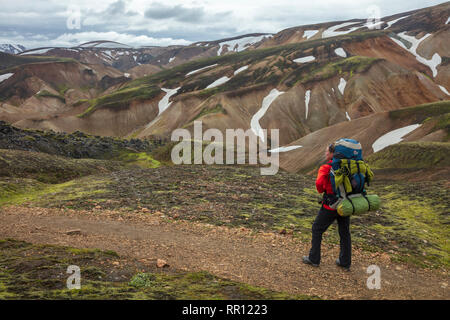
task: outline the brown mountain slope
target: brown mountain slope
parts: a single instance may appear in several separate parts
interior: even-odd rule
[[[407,142],[409,141],[428,140],[427,137],[434,136],[434,141],[448,141],[449,130],[447,120],[450,109],[450,100],[434,103],[387,112],[382,112],[372,115],[360,118],[356,121],[350,121],[336,124],[316,131],[291,143],[290,145],[300,145],[303,147],[284,153],[280,153],[280,167],[291,172],[297,172],[299,171],[308,172],[313,169],[323,161],[323,156],[325,148],[332,142],[342,138],[350,138],[360,141],[364,152],[364,158],[370,155],[374,152],[373,145],[376,140],[385,134],[393,130],[415,124],[420,124],[422,125],[410,133],[403,136],[403,141]],[[443,130],[447,133],[442,134]]]
[[[236,49],[232,43],[228,47],[223,43],[234,40],[196,43],[189,47],[149,48],[156,56],[168,54],[170,61],[162,62],[174,66],[157,72],[157,66],[145,64],[132,68],[132,75],[124,75],[115,69],[101,65],[87,65],[74,62],[54,62],[44,69],[41,64],[26,64],[12,77],[0,83],[0,117],[19,126],[70,132],[80,130],[95,134],[146,138],[150,136],[169,136],[175,128],[192,128],[193,120],[202,120],[205,128],[217,128],[222,131],[228,128],[250,129],[253,117],[261,108],[265,97],[274,89],[282,91],[258,121],[263,129],[280,129],[280,144],[285,145],[323,128],[378,113],[448,98],[448,44],[439,44],[449,31],[449,27],[442,20],[449,4],[439,6],[396,15],[383,20],[388,28],[372,31],[363,26],[365,22],[356,20],[354,24],[342,27],[352,32],[345,34],[336,33],[341,22],[322,23],[322,36],[313,36],[307,41],[224,54],[180,64],[181,56],[172,55],[176,50],[180,54],[192,49],[201,55],[205,47],[219,46],[223,51]],[[107,51],[110,56],[131,56],[132,48],[104,49],[103,42],[79,49]],[[417,32],[417,39],[408,36]],[[36,97],[38,90],[46,90]],[[168,98],[167,90],[174,90]],[[133,80],[128,82],[126,76],[130,76]],[[441,62],[434,60],[437,54]],[[411,19],[416,19],[417,24],[413,24]],[[213,86],[220,79],[221,84]]]

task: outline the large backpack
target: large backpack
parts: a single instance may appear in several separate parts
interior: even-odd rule
[[[335,144],[334,156],[332,160],[330,174],[330,179],[333,190],[338,199],[331,207],[335,210],[343,201],[347,200],[353,205],[352,198],[363,197],[367,200],[369,208],[371,211],[369,200],[368,201],[365,188],[366,184],[369,185],[373,177],[373,173],[368,164],[363,160],[361,144],[357,141],[352,139],[339,139]],[[352,211],[356,211],[354,207]]]

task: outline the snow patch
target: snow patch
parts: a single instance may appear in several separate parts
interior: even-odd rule
[[[167,93],[159,102],[158,104],[159,112],[158,116],[168,108],[172,102],[169,102],[170,97],[177,93],[177,91],[182,87],[177,87],[179,88],[172,89],[160,88]]]
[[[223,48],[226,44],[228,47],[228,51],[233,51],[238,52],[242,51],[246,49],[250,46],[263,40],[268,35],[261,35],[263,36],[245,37],[239,39],[231,40],[219,43],[219,48],[216,55],[220,56],[223,50]]]
[[[362,27],[353,27],[346,31],[336,31],[336,30],[355,24],[362,23],[360,22],[348,22],[333,26],[325,30],[322,34],[322,38],[332,37],[347,34],[360,28]]]
[[[319,30],[305,30],[303,35],[304,39],[306,37],[307,40],[314,36],[314,35],[318,33]]]
[[[309,109],[309,105],[311,90],[307,90],[305,94],[305,109],[306,114],[305,118],[307,119],[308,117]]]
[[[159,101],[158,106],[159,111],[157,116],[150,122],[146,125],[146,129],[150,127],[155,123],[156,123],[162,113],[170,106],[172,102],[169,102],[170,97],[174,95],[181,87],[177,87],[179,88],[173,89],[160,88],[167,94]]]
[[[450,20],[450,18],[449,16],[445,24],[449,24]]]
[[[338,85],[338,88],[342,95],[344,94],[345,88],[347,83],[345,79],[344,78],[340,78],[340,81]]]
[[[173,57],[169,59],[169,63],[170,63],[177,57]]]
[[[219,65],[217,64],[212,64],[214,65],[209,65],[202,68],[191,71],[185,75],[188,76],[194,74],[205,69],[213,67]]]
[[[304,146],[299,145],[295,145],[293,146],[281,147],[269,150],[269,152],[274,153],[285,152],[289,151],[303,147]]]
[[[18,54],[22,52],[27,49],[23,46],[18,44],[0,44],[0,52],[3,52],[13,54]]]
[[[14,73],[8,73],[0,75],[0,83],[14,75]]]
[[[389,28],[394,24],[401,20],[406,18],[410,16],[408,15],[409,16],[405,16],[391,21],[387,22],[388,26],[383,29],[385,29]]]
[[[428,66],[431,70],[434,78],[437,74],[437,66],[442,63],[442,59],[438,53],[435,53],[430,60],[424,58],[417,53],[417,49],[420,43],[430,36],[432,34],[426,34],[421,39],[417,39],[413,36],[407,36],[406,32],[399,33],[398,36],[407,41],[413,45],[408,49],[401,41],[391,37],[392,40],[406,50],[412,53],[420,63]]]
[[[347,58],[347,55],[343,48],[339,47],[341,48],[338,48],[334,50],[336,54],[337,55],[345,58],[346,56]]]
[[[205,88],[208,89],[216,87],[221,85],[225,83],[231,79],[226,76],[222,77],[212,83]]]
[[[299,63],[305,63],[310,62],[315,60],[315,57],[313,56],[307,56],[303,57],[293,60],[294,62]]]
[[[245,66],[244,66],[240,68],[235,71],[234,70],[234,75],[236,75],[241,72],[246,70],[246,68],[247,70],[249,66],[247,65]]]
[[[273,101],[280,95],[284,93],[285,92],[281,92],[276,89],[272,89],[270,93],[264,98],[262,102],[262,106],[258,112],[254,114],[254,115],[251,120],[250,125],[253,132],[264,142],[264,134],[262,129],[259,123],[259,121],[264,115]]]
[[[53,49],[54,49],[53,46],[52,48],[48,48],[35,50],[25,52],[20,54],[21,55],[29,55],[40,54],[44,54]]]
[[[124,73],[124,76],[128,78],[130,77],[130,74],[128,73]]]
[[[387,147],[388,146],[401,142],[403,137],[416,129],[422,125],[420,124],[413,124],[415,125],[411,125],[401,128],[397,129],[387,133],[380,137],[373,143],[372,147],[375,153]]]
[[[444,87],[440,85],[439,84],[439,88],[445,93],[450,96],[450,94],[445,87]]]

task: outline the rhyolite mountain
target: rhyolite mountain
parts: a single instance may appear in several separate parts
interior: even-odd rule
[[[280,146],[289,147],[279,149],[282,168],[291,171],[308,171],[319,163],[325,146],[339,137],[356,138],[362,142],[366,156],[374,152],[374,144],[382,144],[385,135],[391,135],[399,141],[449,142],[450,87],[450,23],[450,2],[440,5],[384,17],[374,27],[368,21],[359,19],[293,27],[274,34],[250,34],[222,40],[198,42],[187,46],[149,47],[136,48],[110,41],[94,41],[71,48],[46,47],[28,50],[15,55],[0,52],[0,119],[21,128],[46,129],[63,132],[81,131],[90,134],[109,136],[141,138],[168,138],[176,127],[192,129],[194,120],[202,120],[204,129],[217,128],[224,132],[228,128],[256,129],[255,124],[265,129],[280,129]],[[268,95],[277,96],[269,106],[263,104]],[[268,108],[262,116],[255,118],[260,108]],[[401,135],[392,131],[404,128]]]

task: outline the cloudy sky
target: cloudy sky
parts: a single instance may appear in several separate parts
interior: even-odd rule
[[[380,14],[384,16],[443,3],[446,1],[423,0],[402,0],[398,1],[386,0],[317,0],[313,1],[283,0],[158,0],[154,1],[142,0],[81,0],[77,1],[45,0],[0,0],[0,43],[22,44],[28,48],[47,46],[72,46],[92,40],[113,40],[134,46],[149,45],[165,45],[186,44],[203,40],[215,40],[238,35],[257,32],[274,33],[289,27],[315,23],[369,17],[374,8],[379,8]]]

